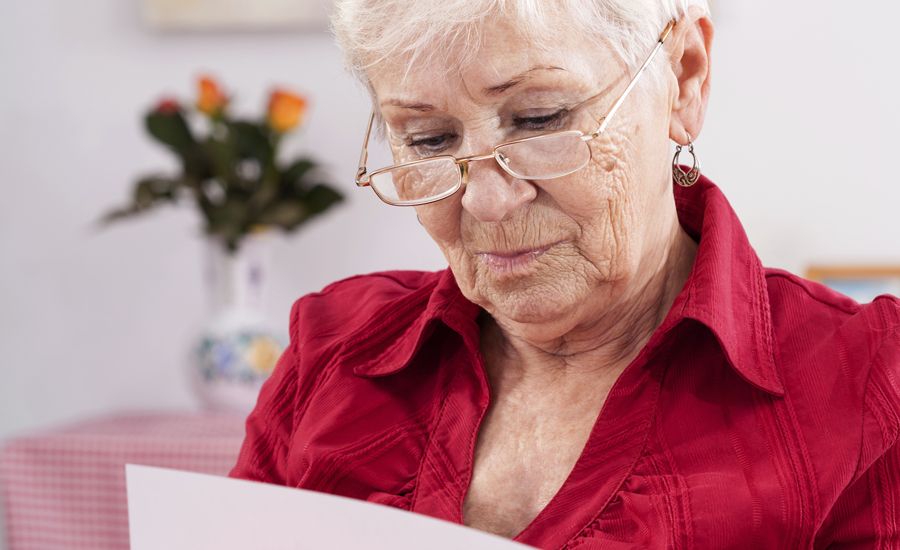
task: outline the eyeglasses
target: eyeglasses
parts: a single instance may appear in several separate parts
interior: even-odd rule
[[[368,145],[375,116],[374,108],[369,119],[355,182],[358,187],[370,186],[379,198],[386,203],[395,206],[415,206],[435,202],[451,196],[468,183],[469,163],[493,158],[505,172],[518,179],[535,180],[549,180],[569,175],[585,167],[592,159],[592,150],[588,143],[604,133],[610,122],[662,46],[677,22],[671,20],[662,32],[655,47],[600,123],[599,128],[588,134],[575,130],[556,131],[505,142],[494,147],[490,153],[459,158],[449,155],[439,155],[381,168],[367,174]],[[584,101],[582,105],[599,97],[595,96]]]

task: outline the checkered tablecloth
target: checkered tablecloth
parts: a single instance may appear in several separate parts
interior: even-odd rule
[[[62,427],[12,439],[0,445],[0,485],[5,513],[8,550],[88,549],[93,550],[129,549],[129,543],[124,464],[131,463],[174,468],[225,476],[235,463],[244,434],[244,416],[215,413],[135,413],[119,414],[77,422]]]

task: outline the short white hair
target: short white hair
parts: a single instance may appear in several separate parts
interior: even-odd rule
[[[459,68],[474,60],[482,40],[482,23],[491,16],[501,16],[513,22],[518,30],[535,46],[550,45],[557,33],[566,30],[581,32],[587,37],[603,37],[632,71],[639,67],[668,21],[681,19],[691,5],[697,5],[709,14],[709,0],[337,0],[332,22],[332,30],[343,51],[346,67],[373,93],[366,74],[368,70],[386,60],[406,60],[406,74],[417,63],[427,63],[438,58]],[[452,58],[447,58],[449,52],[453,52]]]

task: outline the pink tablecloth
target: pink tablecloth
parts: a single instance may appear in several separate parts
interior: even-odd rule
[[[80,422],[7,441],[0,450],[0,486],[6,518],[8,550],[81,549],[89,550],[127,549],[129,545],[124,464],[131,463],[160,466],[220,475],[226,475],[235,462],[244,434],[243,416],[206,413],[124,413]]]

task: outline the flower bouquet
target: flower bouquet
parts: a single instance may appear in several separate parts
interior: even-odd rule
[[[236,251],[245,235],[275,226],[289,233],[342,200],[342,194],[322,180],[316,161],[305,156],[282,163],[278,159],[279,147],[284,135],[300,126],[306,116],[308,101],[302,96],[277,87],[270,94],[265,115],[258,120],[233,117],[229,110],[231,99],[212,77],[203,76],[198,79],[196,100],[192,109],[173,98],[163,98],[143,118],[149,135],[177,156],[181,169],[178,175],[147,174],[136,182],[130,204],[107,212],[100,220],[101,225],[148,211],[162,204],[176,203],[187,197],[193,200],[203,217],[205,233],[219,238],[230,253]],[[205,131],[196,131],[190,117],[204,121]]]

